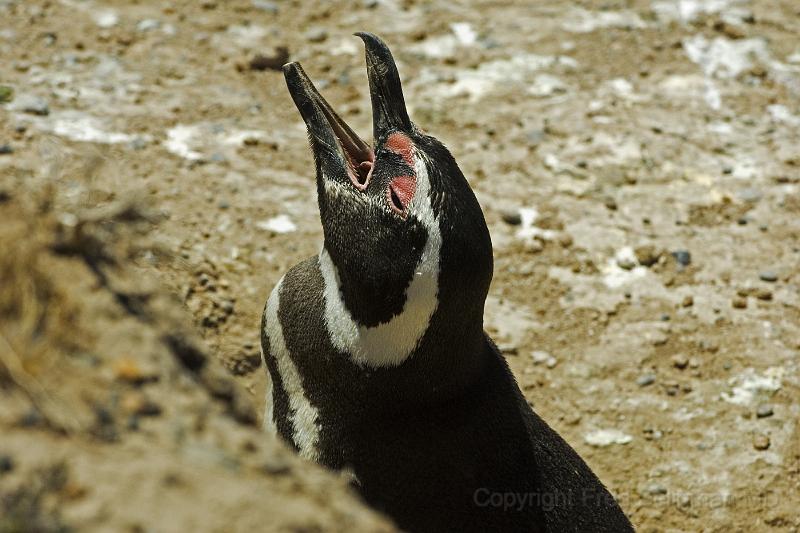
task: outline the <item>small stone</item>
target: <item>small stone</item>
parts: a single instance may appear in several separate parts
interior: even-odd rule
[[[507,224],[515,226],[522,224],[522,220],[521,213],[517,210],[509,209],[501,211],[501,217],[503,221]]]
[[[121,357],[115,361],[113,367],[114,375],[117,380],[129,383],[135,385],[139,385],[158,380],[158,374],[153,370],[143,368],[136,360],[126,357]]]
[[[291,466],[285,458],[281,456],[273,455],[266,459],[262,466],[263,471],[267,474],[272,475],[285,475],[291,472]]]
[[[11,86],[4,85],[0,85],[0,104],[4,104],[12,101],[14,96],[14,92]]]
[[[12,471],[15,466],[14,462],[11,456],[6,454],[0,454],[0,475],[2,475]]]
[[[689,363],[689,359],[685,355],[681,354],[677,354],[672,356],[671,360],[674,367],[682,370],[687,367]]]
[[[618,257],[616,262],[619,267],[625,270],[632,270],[636,266],[636,262],[631,258],[626,256],[627,257]]]
[[[658,260],[661,254],[661,253],[654,245],[645,245],[637,247],[634,251],[637,260],[642,266],[649,267],[655,264]]]
[[[32,95],[24,94],[17,97],[14,101],[11,107],[12,110],[22,111],[24,113],[42,116],[48,116],[50,111],[47,101],[42,98]]]
[[[162,412],[161,406],[149,399],[146,395],[139,391],[130,391],[122,397],[121,403],[121,407],[126,414],[138,416],[159,416]]]
[[[277,14],[279,11],[279,6],[274,2],[266,0],[252,0],[252,4],[256,9],[272,14]]]
[[[514,356],[518,354],[518,346],[511,344],[499,344],[498,349],[502,354],[507,355]]]
[[[565,248],[569,248],[574,243],[573,238],[570,234],[566,233],[560,233],[558,236],[558,241],[561,246]]]
[[[732,298],[731,303],[732,307],[736,309],[743,309],[747,308],[747,299],[739,296]]]
[[[663,383],[664,391],[670,396],[675,396],[680,389],[680,384],[676,381],[671,380]]]
[[[774,413],[772,406],[767,404],[763,404],[758,406],[756,413],[757,418],[764,418],[771,417]]]
[[[760,190],[753,188],[748,188],[738,192],[738,196],[742,201],[750,203],[755,203],[761,200],[763,194]]]
[[[762,281],[771,282],[776,282],[778,279],[778,275],[775,271],[771,270],[766,270],[759,273],[759,277]]]
[[[682,299],[681,306],[684,307],[689,307],[693,306],[694,301],[693,300],[693,296],[691,295],[687,295]]]
[[[667,488],[662,485],[658,484],[653,484],[647,488],[647,493],[650,495],[663,495],[668,493]]]
[[[771,442],[768,436],[763,434],[759,434],[754,436],[753,441],[753,447],[757,450],[762,451],[767,450],[770,446]]]
[[[0,145],[0,155],[6,155],[13,154],[14,150],[12,146],[9,144],[4,144]]]
[[[155,19],[143,19],[137,23],[136,29],[140,32],[146,32],[158,29],[161,25],[160,21]]]
[[[678,251],[673,251],[671,255],[675,258],[677,262],[683,266],[688,266],[691,262],[691,253],[686,250],[676,250]]]
[[[525,242],[524,246],[524,250],[529,253],[537,253],[541,252],[544,248],[542,242],[537,239],[530,239]]]
[[[648,386],[652,384],[656,381],[656,375],[652,373],[648,373],[641,376],[636,379],[636,384],[641,387]]]
[[[769,289],[763,288],[757,288],[753,294],[757,299],[764,301],[770,301],[773,297],[773,293]]]
[[[277,46],[274,53],[270,55],[266,55],[258,54],[251,59],[248,65],[249,70],[259,71],[272,70],[278,71],[281,70],[283,65],[289,61],[289,51],[287,46]]]
[[[327,31],[322,28],[310,28],[305,34],[305,38],[310,42],[317,43],[325,41],[327,39],[328,35]]]

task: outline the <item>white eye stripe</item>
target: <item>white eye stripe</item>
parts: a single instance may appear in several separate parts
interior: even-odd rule
[[[421,157],[415,155],[415,168],[417,176],[417,188],[409,209],[428,230],[428,237],[406,293],[406,301],[402,312],[387,322],[374,327],[364,327],[356,323],[343,301],[340,288],[341,284],[336,268],[324,246],[319,255],[319,263],[325,286],[325,323],[331,343],[339,350],[350,354],[355,362],[372,367],[398,366],[410,356],[428,329],[430,319],[438,306],[438,288],[441,246],[442,242],[438,220],[433,211],[429,195],[430,187],[426,164]]]

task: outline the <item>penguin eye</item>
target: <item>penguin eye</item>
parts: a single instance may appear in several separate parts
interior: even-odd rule
[[[395,190],[391,187],[389,188],[390,194],[390,200],[394,209],[401,212],[405,209],[397,194]]]
[[[414,195],[416,187],[416,177],[411,175],[401,175],[392,179],[387,188],[387,201],[391,209],[403,216],[407,215],[408,208]]]

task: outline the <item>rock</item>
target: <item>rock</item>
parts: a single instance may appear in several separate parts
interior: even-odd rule
[[[513,344],[508,343],[506,344],[498,344],[497,347],[500,352],[504,355],[516,356],[518,353],[518,347]]]
[[[264,473],[271,475],[285,475],[291,473],[291,466],[287,460],[281,455],[277,454],[267,457],[262,466]]]
[[[40,116],[48,116],[50,111],[47,101],[34,95],[24,94],[18,96],[10,107],[13,110]]]
[[[747,308],[747,299],[740,296],[736,296],[731,300],[731,304],[733,308],[738,309],[743,309]]]
[[[655,264],[658,260],[661,254],[661,253],[654,245],[644,245],[636,248],[634,251],[637,260],[642,266],[649,267]]]
[[[157,381],[159,377],[156,371],[152,369],[146,369],[137,361],[131,358],[125,357],[120,357],[114,362],[113,369],[115,378],[120,381],[135,385],[140,385],[148,382]]]
[[[515,226],[520,225],[522,221],[521,213],[517,210],[508,209],[501,212],[501,217],[503,221],[507,224]]]
[[[767,404],[763,404],[758,406],[756,413],[757,418],[764,418],[771,417],[774,413],[772,406]]]
[[[632,270],[636,266],[636,262],[632,258],[625,256],[621,257],[618,257],[616,261],[619,267],[625,270]]]
[[[277,14],[279,11],[279,6],[274,2],[266,0],[252,0],[252,4],[256,9],[272,14]]]
[[[668,493],[667,488],[660,484],[653,484],[648,487],[646,491],[649,495],[663,495]]]
[[[0,454],[0,475],[2,475],[12,471],[15,466],[14,462],[11,456],[6,454]]]
[[[684,307],[689,307],[693,306],[694,301],[693,300],[693,296],[691,295],[687,295],[682,299],[681,306]]]
[[[8,155],[13,153],[14,151],[13,147],[9,144],[4,144],[0,145],[0,155]]]
[[[671,252],[671,254],[680,265],[684,266],[688,266],[691,262],[691,253],[686,250],[679,250]]]
[[[260,71],[271,70],[280,71],[283,65],[289,61],[289,51],[287,46],[279,46],[275,48],[275,53],[271,55],[266,55],[258,54],[251,59],[248,65],[249,70]]]
[[[653,384],[656,380],[656,375],[652,373],[648,373],[638,377],[636,380],[636,384],[641,387],[644,387]]]
[[[545,351],[534,351],[530,353],[534,364],[539,365],[543,364],[549,368],[554,368],[557,364],[557,359],[547,352]]]
[[[304,36],[309,42],[316,43],[322,42],[326,40],[328,36],[327,31],[322,28],[311,28],[306,32]]]
[[[753,439],[753,447],[757,450],[762,451],[767,450],[770,446],[771,442],[768,436],[763,434],[756,434]]]
[[[686,368],[689,364],[689,359],[685,355],[681,354],[677,354],[672,356],[671,360],[674,367],[682,370]]]
[[[763,193],[758,189],[752,188],[748,188],[738,192],[739,199],[745,202],[751,203],[755,203],[759,201],[763,197]]]
[[[771,282],[776,282],[778,279],[778,275],[775,271],[771,270],[764,270],[759,273],[759,277],[762,281]]]
[[[764,301],[769,301],[773,299],[773,294],[771,290],[764,288],[757,288],[753,294],[757,299]]]
[[[0,85],[0,104],[4,104],[12,101],[14,96],[14,91],[10,86],[4,85]]]
[[[159,416],[162,412],[161,406],[148,398],[145,394],[140,391],[128,391],[122,398],[120,405],[124,412],[129,415],[142,416]]]
[[[541,252],[544,248],[542,242],[537,239],[528,239],[524,244],[524,250],[529,253],[537,253]]]
[[[605,447],[614,444],[629,444],[633,439],[632,437],[617,429],[599,429],[591,432],[585,435],[584,439],[587,444],[597,447]]]
[[[154,19],[143,19],[137,23],[136,29],[140,32],[146,32],[158,29],[161,25],[161,21]]]

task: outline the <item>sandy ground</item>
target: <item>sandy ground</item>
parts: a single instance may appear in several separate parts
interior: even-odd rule
[[[495,251],[495,274],[486,314],[486,328],[503,348],[522,388],[536,410],[578,450],[617,496],[640,531],[797,531],[800,526],[800,380],[800,40],[800,6],[793,0],[665,0],[454,2],[374,1],[314,3],[257,0],[152,2],[1,0],[0,5],[0,84],[13,90],[0,111],[0,221],[52,220],[10,236],[42,233],[44,256],[92,265],[92,241],[52,248],[86,220],[104,246],[137,243],[114,253],[127,281],[109,292],[120,316],[79,312],[76,326],[96,333],[88,348],[57,335],[50,350],[99,356],[97,384],[68,373],[51,380],[52,366],[30,364],[27,372],[54,387],[141,393],[154,386],[158,404],[177,406],[147,417],[150,432],[124,429],[111,445],[95,435],[67,439],[88,459],[123,447],[130,475],[146,480],[167,461],[189,471],[197,455],[165,442],[176,418],[207,404],[211,419],[236,425],[267,460],[281,449],[262,443],[250,417],[219,405],[207,379],[175,401],[163,378],[157,384],[121,383],[118,358],[138,356],[138,330],[109,334],[123,319],[164,341],[162,315],[142,321],[139,300],[169,299],[207,356],[222,363],[250,409],[261,409],[265,377],[257,349],[260,311],[272,285],[289,266],[319,250],[321,234],[304,128],[274,64],[297,59],[344,118],[366,137],[371,124],[361,45],[351,32],[366,29],[384,36],[398,61],[413,121],[446,142],[472,183],[490,225]],[[102,491],[113,477],[77,458],[70,471],[92,488],[56,498],[63,524],[84,528],[138,524],[136,514],[108,512],[127,493]],[[145,520],[147,528],[245,529],[253,524],[254,486],[279,487],[262,495],[265,508],[285,508],[292,499],[270,473],[238,483],[229,467],[223,490],[231,503],[246,494],[248,505],[203,509],[204,522]],[[319,516],[321,527],[386,528],[357,504],[339,481],[298,462],[289,478],[319,475],[344,502],[331,511],[302,478],[296,482],[298,507]],[[0,454],[23,465],[0,477],[0,490],[12,490],[25,468],[68,445],[41,428],[24,426],[6,412]],[[42,273],[79,305],[96,297],[98,282],[45,267]],[[144,236],[109,230],[123,224],[127,204],[147,213]],[[187,474],[180,485],[204,502],[215,477]],[[21,309],[9,304],[2,327],[19,342]],[[147,349],[146,362],[176,355],[168,344]],[[148,449],[156,441],[173,455],[151,459]],[[192,496],[168,500],[190,515]],[[170,506],[141,496],[142,510]],[[241,463],[242,446],[219,444]],[[340,510],[357,522],[341,523]]]

